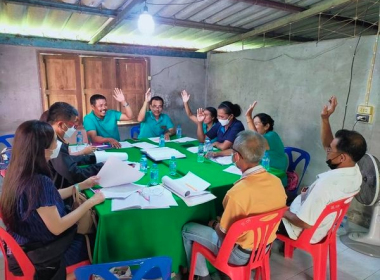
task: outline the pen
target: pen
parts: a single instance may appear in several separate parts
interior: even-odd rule
[[[195,191],[197,191],[197,189],[189,184],[187,183],[185,183],[185,185]]]
[[[136,192],[140,194],[138,195],[141,195],[145,200],[149,202],[150,201],[150,197],[144,194],[143,191],[139,190]]]

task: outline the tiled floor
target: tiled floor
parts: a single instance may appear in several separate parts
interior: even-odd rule
[[[380,280],[380,259],[367,256],[356,252],[350,249],[341,243],[339,238],[337,238],[338,264],[338,280]],[[295,250],[293,259],[286,259],[280,254],[278,252],[279,243],[276,241],[273,247],[272,252],[270,266],[271,264],[271,280],[309,280],[313,279],[312,259],[311,259],[310,255],[300,250]],[[0,280],[4,280],[4,265],[2,259],[0,262]],[[350,224],[350,231],[361,231],[360,227]],[[215,274],[211,276],[215,280],[220,280],[219,275]]]

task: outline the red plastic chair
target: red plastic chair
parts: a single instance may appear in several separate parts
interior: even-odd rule
[[[27,256],[20,246],[9,233],[6,232],[6,230],[0,227],[0,244],[1,250],[3,254],[4,260],[5,280],[30,280],[34,278],[35,268],[32,263]],[[8,262],[5,248],[3,243],[7,244],[7,247],[11,250],[17,261],[21,269],[23,276],[15,276],[8,268]],[[84,261],[77,264],[67,267],[66,270],[67,273],[72,273],[77,268],[85,265],[89,265],[91,263],[88,261]]]
[[[258,269],[255,275],[255,280],[259,279],[260,274],[263,279],[270,280],[269,254],[270,250],[266,250],[268,240],[272,232],[276,231],[284,212],[289,208],[285,207],[274,211],[245,218],[235,222],[229,229],[220,249],[218,255],[214,255],[214,253],[202,245],[196,242],[193,243],[190,274],[189,275],[189,280],[194,278],[195,267],[198,253],[201,254],[217,269],[228,275],[232,279],[247,280],[251,279],[251,271],[254,269]],[[227,262],[239,236],[246,231],[253,231],[254,235],[254,239],[252,249],[257,248],[255,253],[250,255],[250,259],[247,265],[241,266],[232,265]],[[256,238],[261,235],[260,239]]]
[[[336,233],[348,209],[353,198],[353,196],[328,204],[319,217],[314,226],[308,229],[303,230],[297,240],[290,239],[290,238],[280,234],[277,235],[277,238],[285,243],[284,254],[285,258],[292,258],[293,254],[294,248],[298,248],[308,252],[312,255],[313,261],[313,280],[321,280],[326,279],[327,259],[327,254],[329,251],[330,275],[330,280],[337,280],[337,262],[336,239]],[[325,217],[333,213],[337,213],[332,226],[325,237],[319,243],[311,244],[310,242],[315,232]]]

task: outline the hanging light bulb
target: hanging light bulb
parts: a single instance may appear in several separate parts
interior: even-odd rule
[[[154,31],[155,25],[154,21],[152,17],[148,12],[148,8],[145,1],[144,11],[140,14],[138,21],[138,28],[142,34],[147,35],[151,35]]]

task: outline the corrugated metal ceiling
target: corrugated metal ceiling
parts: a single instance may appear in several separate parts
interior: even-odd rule
[[[124,9],[131,9],[124,19],[99,41],[100,43],[127,44],[169,47],[187,49],[201,49],[217,43],[229,38],[272,23],[287,16],[329,1],[313,0],[259,0],[156,0],[147,0],[148,12],[154,16],[156,23],[155,33],[150,37],[143,37],[137,29],[137,19],[143,8],[145,1],[127,0],[67,0],[57,1],[35,0],[10,0],[0,2],[0,33],[84,41],[88,42],[114,19]],[[253,38],[249,38],[217,49],[221,51],[231,51],[297,43],[307,41],[318,41],[322,40],[376,34],[379,17],[380,0],[353,1],[329,10],[320,15],[313,16],[281,27]]]

